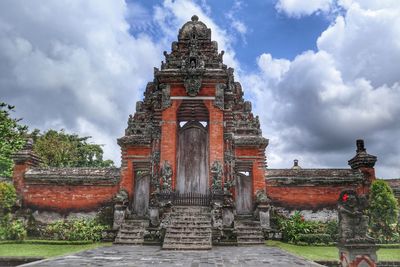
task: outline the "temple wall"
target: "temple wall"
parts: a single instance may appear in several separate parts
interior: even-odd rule
[[[13,180],[19,195],[22,199],[24,208],[31,208],[37,210],[42,210],[55,211],[59,213],[67,213],[73,211],[88,211],[95,210],[104,205],[109,204],[119,188],[119,169],[113,168],[104,168],[100,169],[90,168],[53,168],[49,169],[30,168],[26,163],[21,164],[16,164],[14,168]]]
[[[364,192],[364,187],[361,185],[348,185],[326,186],[317,185],[309,186],[282,186],[270,185],[267,181],[266,190],[268,196],[272,201],[274,205],[292,210],[292,209],[303,210],[317,210],[326,208],[331,209],[335,209],[336,207],[340,192],[345,189],[353,189],[360,193]]]
[[[49,210],[56,211],[60,213],[74,211],[90,211],[95,210],[104,205],[110,202],[118,190],[118,185],[102,186],[91,185],[77,186],[70,186],[62,185],[58,186],[41,184],[42,185],[25,185],[24,190],[24,207],[34,208],[40,210]]]
[[[336,209],[338,199],[342,190],[349,189],[353,189],[359,194],[366,194],[369,190],[370,183],[375,177],[366,176],[366,173],[374,173],[373,168],[366,168],[362,170],[358,169],[355,170],[349,169],[275,169],[266,171],[266,191],[268,196],[274,205],[291,210],[320,210],[325,208],[332,209]]]

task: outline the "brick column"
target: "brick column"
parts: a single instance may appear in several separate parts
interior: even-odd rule
[[[171,164],[172,172],[173,170],[172,179],[172,188],[175,189],[176,179],[176,173],[177,169],[176,162],[177,138],[177,131],[178,127],[177,122],[177,111],[181,102],[180,100],[172,100],[172,106],[166,109],[162,112],[161,131],[161,146],[160,165],[162,166],[165,161],[167,161]]]

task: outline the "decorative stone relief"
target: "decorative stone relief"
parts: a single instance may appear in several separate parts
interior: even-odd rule
[[[222,164],[218,161],[214,161],[211,168],[212,180],[212,190],[215,191],[222,191],[222,174],[223,176]]]
[[[171,90],[170,89],[170,85],[164,84],[160,84],[159,86],[162,92],[162,104],[161,104],[163,109],[169,108],[172,104],[170,97]]]
[[[169,162],[167,161],[165,161],[162,166],[161,170],[162,188],[164,190],[171,191],[172,189],[172,177],[173,173],[172,168]]]
[[[339,230],[339,242],[348,244],[351,243],[373,243],[375,240],[367,235],[368,227],[368,216],[365,215],[365,209],[367,205],[365,197],[359,197],[354,190],[343,190],[338,201]]]
[[[224,108],[224,93],[227,87],[225,84],[217,84],[216,87],[216,91],[214,105],[220,109],[223,110]]]
[[[197,95],[199,92],[201,88],[202,80],[200,76],[194,75],[188,75],[184,80],[184,86],[186,91],[188,95],[193,97]]]

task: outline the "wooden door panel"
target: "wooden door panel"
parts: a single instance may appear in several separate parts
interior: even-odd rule
[[[252,197],[252,181],[251,176],[249,176],[242,174],[238,174],[236,177],[236,210],[238,214],[247,214],[251,213],[253,208]]]
[[[138,175],[135,177],[135,181],[134,202],[134,210],[139,216],[143,216],[147,215],[148,211],[149,196],[150,190],[150,179],[149,175],[142,176]]]
[[[177,159],[178,166],[177,169],[177,184],[176,188],[180,193],[193,192],[205,194],[208,190],[208,136],[207,129],[198,122],[191,122],[186,125],[179,131],[179,135]]]

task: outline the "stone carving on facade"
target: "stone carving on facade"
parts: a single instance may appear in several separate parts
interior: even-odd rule
[[[172,189],[172,177],[173,173],[172,168],[169,162],[167,161],[165,161],[162,166],[161,170],[162,188],[165,191],[171,191]]]
[[[159,85],[161,92],[162,90],[162,108],[164,109],[169,108],[172,104],[170,97],[170,86],[166,84],[161,84]]]
[[[186,77],[184,80],[184,86],[186,91],[188,95],[193,97],[197,95],[201,89],[202,79],[200,75],[190,74],[186,76]]]
[[[214,105],[219,108],[219,109],[224,110],[224,94],[227,87],[225,84],[217,84],[216,87],[216,91]]]
[[[367,235],[368,227],[368,216],[365,215],[366,202],[366,198],[358,196],[354,190],[344,190],[340,195],[338,202],[339,230],[339,242],[347,244],[352,243],[374,243],[374,239]]]
[[[211,168],[212,182],[212,191],[215,192],[222,191],[222,181],[223,171],[222,164],[218,161],[214,161]]]
[[[128,194],[126,190],[122,189],[114,196],[113,200],[114,204],[114,211],[113,218],[114,216],[113,223],[113,230],[118,230],[121,226],[124,220],[127,207],[129,199],[128,198]]]

